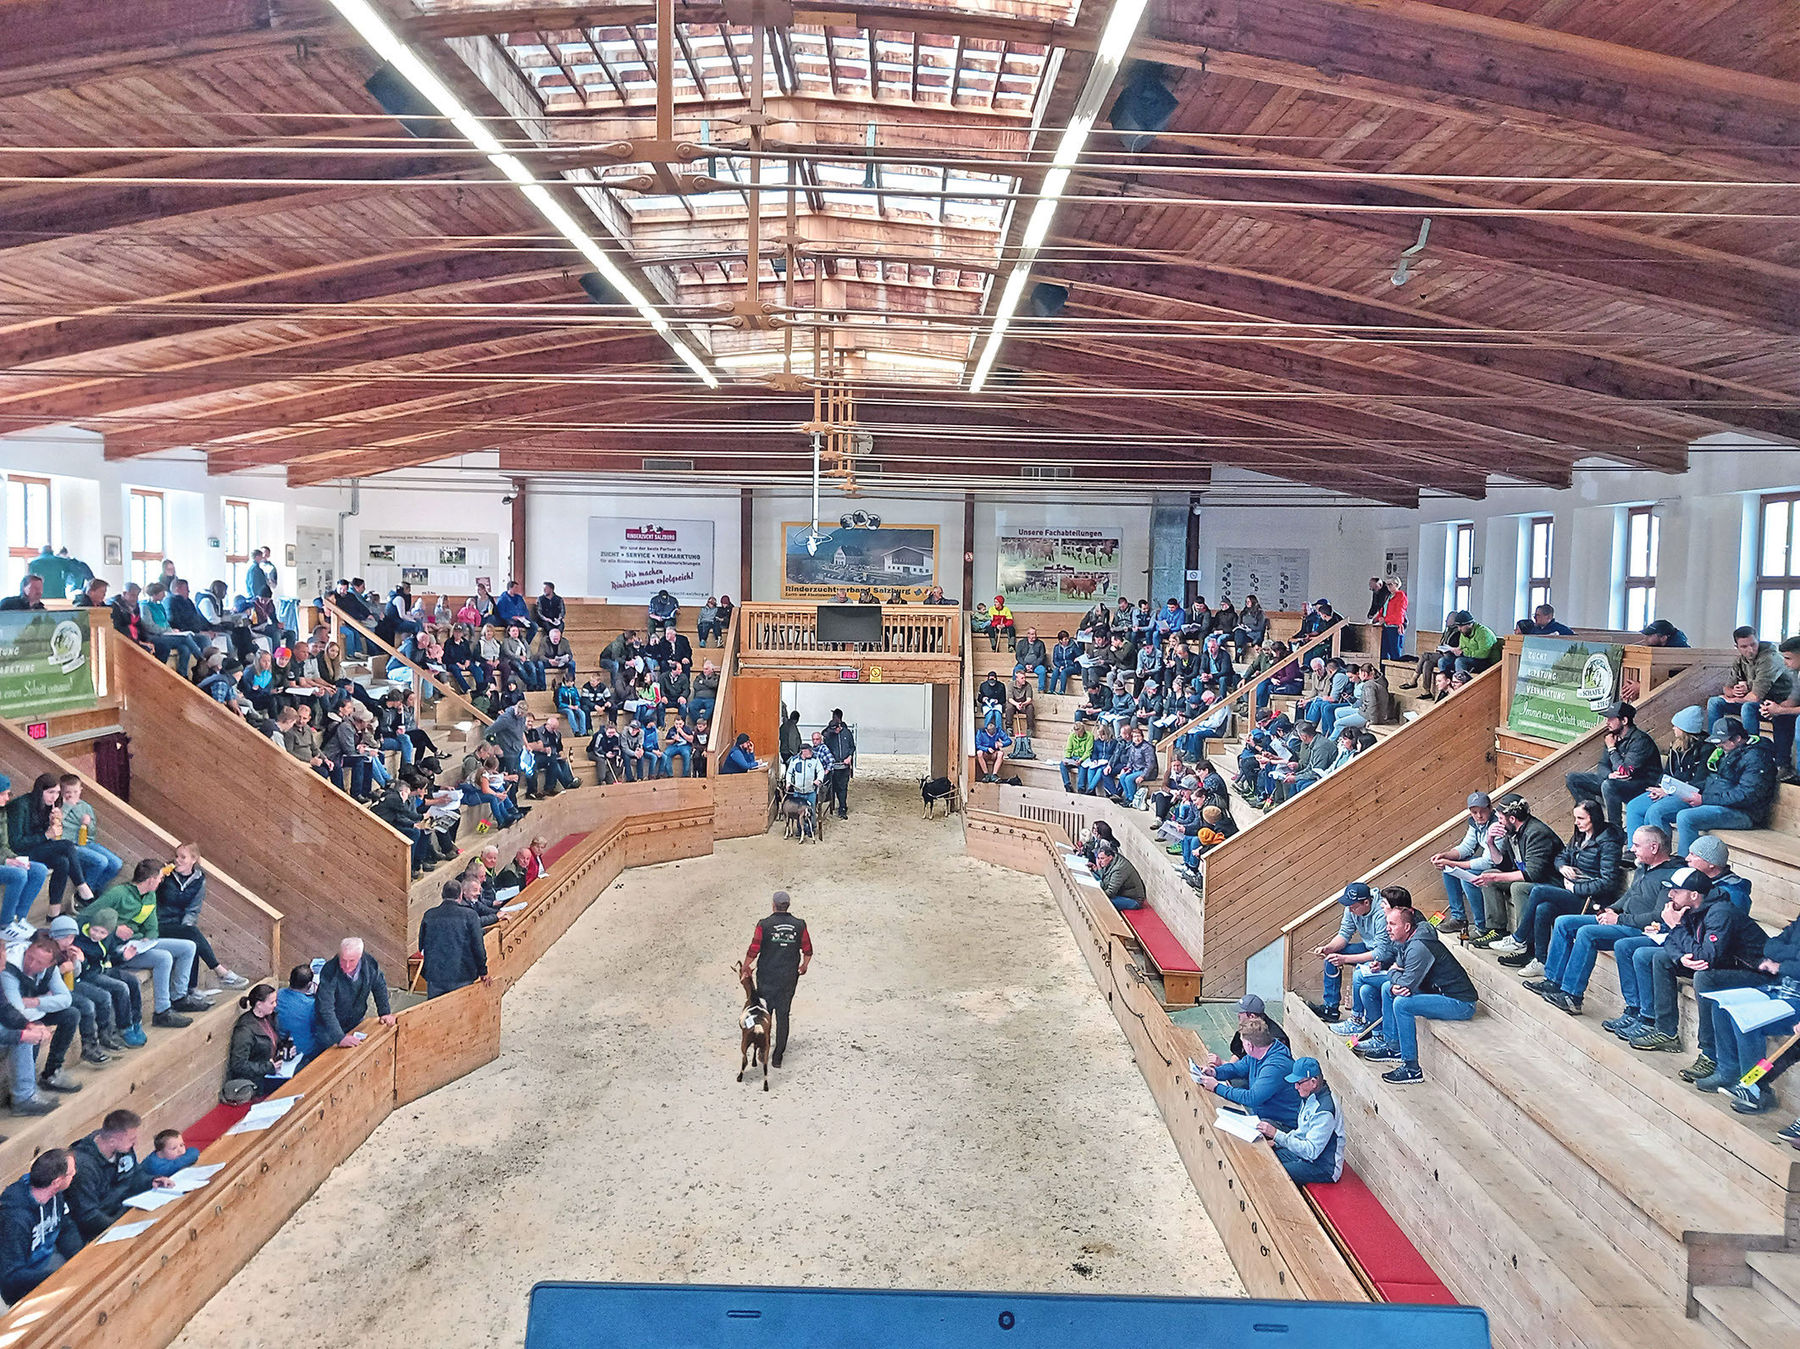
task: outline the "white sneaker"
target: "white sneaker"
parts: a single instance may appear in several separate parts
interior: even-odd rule
[[[1544,976],[1545,970],[1542,963],[1534,959],[1529,964],[1518,971],[1519,977],[1523,980],[1534,980]]]
[[[1509,935],[1495,942],[1488,948],[1490,952],[1496,955],[1515,955],[1527,949],[1511,935]]]

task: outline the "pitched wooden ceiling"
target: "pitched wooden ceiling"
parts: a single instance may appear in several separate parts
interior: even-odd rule
[[[540,176],[588,183],[577,209],[723,381],[708,390],[630,308],[591,303],[576,279],[589,268],[479,153],[451,133],[413,140],[364,87],[379,63],[326,0],[140,0],[123,13],[114,0],[0,0],[0,432],[66,422],[104,430],[112,457],[200,446],[218,472],[278,463],[301,485],[496,450],[505,471],[643,473],[645,457],[692,459],[695,480],[774,481],[805,472],[814,341],[838,351],[884,482],[1017,490],[1025,474],[1065,472],[1082,485],[1201,487],[1217,462],[1381,501],[1413,503],[1421,490],[1480,496],[1492,477],[1561,486],[1576,461],[1681,469],[1691,440],[1729,428],[1788,443],[1800,439],[1800,35],[1791,0],[1456,0],[1152,0],[1131,55],[1157,66],[1178,103],[1170,125],[1136,154],[1101,119],[1032,273],[1070,291],[1060,315],[1016,321],[985,391],[965,391],[1045,164],[1091,66],[1105,0],[889,1],[822,11],[766,0],[676,4],[669,70],[679,162],[653,153],[657,61],[654,5],[390,0],[382,8],[431,65]],[[755,282],[749,281],[748,204],[761,201]],[[1391,278],[1428,217],[1428,238],[1399,287]],[[754,117],[757,29],[762,28],[764,116]]]

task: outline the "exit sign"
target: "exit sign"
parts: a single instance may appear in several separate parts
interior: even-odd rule
[[[841,682],[858,682],[860,679],[860,671],[856,668],[840,668],[838,675]]]
[[[27,724],[25,729],[29,740],[44,740],[48,739],[49,729],[47,721],[40,721]]]

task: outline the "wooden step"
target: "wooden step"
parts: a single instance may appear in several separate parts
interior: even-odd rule
[[[1752,1272],[1752,1286],[1761,1289],[1771,1302],[1784,1307],[1788,1316],[1800,1321],[1800,1251],[1751,1252],[1746,1261]]]
[[[1591,1083],[1605,1083],[1606,1090],[1625,1101],[1639,1119],[1656,1119],[1664,1133],[1710,1170],[1721,1172],[1738,1184],[1765,1189],[1772,1196],[1800,1192],[1800,1154],[1773,1135],[1790,1118],[1780,1111],[1771,1116],[1743,1116],[1730,1111],[1728,1099],[1716,1093],[1700,1093],[1677,1075],[1692,1057],[1639,1052],[1601,1028],[1597,1013],[1572,1018],[1527,990],[1510,970],[1471,952],[1458,958],[1478,987],[1484,1015],[1509,1021],[1540,1050],[1555,1057]]]
[[[1716,1333],[1721,1342],[1736,1349],[1790,1349],[1800,1341],[1800,1317],[1796,1317],[1793,1306],[1773,1300],[1759,1287],[1711,1286],[1694,1290],[1700,1322]]]
[[[1349,1160],[1459,1300],[1487,1310],[1495,1343],[1512,1349],[1574,1349],[1719,1349],[1724,1341],[1683,1318],[1679,1304],[1595,1226],[1605,1220],[1586,1213],[1536,1167],[1523,1164],[1435,1078],[1419,1085],[1393,1086],[1379,1080],[1385,1064],[1363,1063],[1290,994],[1285,1021],[1296,1052],[1317,1056],[1349,1126]]]
[[[1584,1021],[1591,1021],[1597,1034],[1608,1035],[1598,1025],[1622,1013],[1624,1004],[1619,989],[1615,963],[1611,951],[1602,951],[1584,995]],[[1685,1057],[1660,1052],[1653,1055],[1642,1051],[1629,1051],[1638,1057],[1670,1061],[1670,1071],[1686,1065],[1697,1051],[1698,1005],[1689,980],[1679,982],[1679,1031],[1686,1053]],[[1485,969],[1522,987],[1517,971],[1500,965],[1496,956],[1464,944],[1457,948],[1458,960],[1473,973]]]
[[[1715,1245],[1741,1249],[1752,1242],[1780,1243],[1786,1230],[1780,1204],[1768,1187],[1753,1187],[1713,1169],[1685,1148],[1674,1154],[1681,1164],[1671,1165],[1670,1137],[1659,1114],[1646,1115],[1599,1083],[1541,1049],[1537,1038],[1502,1018],[1480,1015],[1471,1023],[1420,1021],[1421,1056],[1428,1073],[1482,1124],[1496,1144],[1511,1151],[1518,1165],[1555,1177],[1560,1192],[1593,1221],[1603,1223],[1617,1249],[1675,1300],[1683,1299],[1691,1282],[1686,1238],[1726,1236],[1732,1240],[1697,1242],[1696,1255],[1704,1260],[1716,1258]]]
[[[1732,868],[1751,882],[1752,914],[1766,926],[1778,931],[1800,915],[1800,835],[1769,829],[1757,830],[1708,830],[1726,842],[1730,850]]]

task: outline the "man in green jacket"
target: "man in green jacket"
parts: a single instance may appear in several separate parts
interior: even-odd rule
[[[191,940],[160,937],[155,892],[169,869],[156,859],[146,858],[136,864],[130,881],[120,881],[106,890],[77,915],[84,930],[101,910],[111,910],[119,916],[115,934],[124,943],[120,963],[127,969],[152,971],[154,1004],[153,1026],[178,1029],[193,1024],[183,1013],[206,1011],[211,1003],[189,991],[197,949]]]
[[[1076,778],[1082,763],[1091,755],[1094,744],[1094,737],[1083,712],[1077,710],[1072,731],[1066,739],[1060,771],[1065,790],[1072,795],[1077,792]]]

